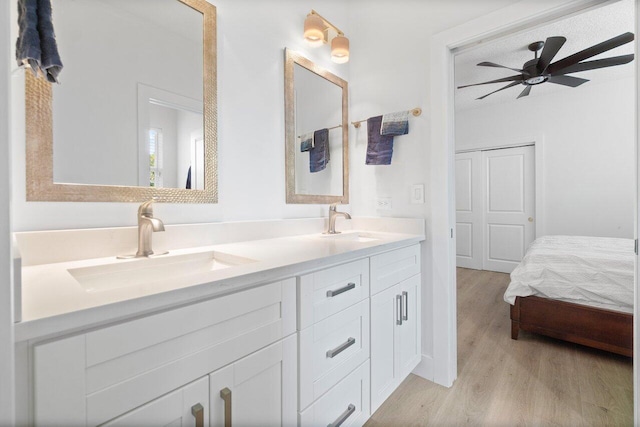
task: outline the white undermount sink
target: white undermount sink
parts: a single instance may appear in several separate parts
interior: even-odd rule
[[[152,285],[157,282],[170,280],[174,281],[214,271],[235,267],[256,261],[254,260],[216,251],[206,251],[197,253],[173,255],[169,254],[152,258],[139,258],[128,260],[115,260],[111,263],[93,266],[73,268],[67,270],[88,293],[100,292],[119,288]]]
[[[337,234],[323,234],[318,237],[325,239],[345,241],[366,242],[370,242],[380,240],[380,237],[375,235],[371,233],[359,232],[344,232]]]

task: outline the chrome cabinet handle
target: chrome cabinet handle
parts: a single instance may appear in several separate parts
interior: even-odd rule
[[[345,286],[336,290],[330,290],[326,292],[327,297],[333,297],[337,295],[341,294],[355,288],[356,284],[352,282],[350,282]]]
[[[232,393],[230,389],[226,387],[220,391],[220,396],[224,402],[224,427],[232,427]]]
[[[195,427],[204,427],[204,410],[203,406],[199,403],[197,403],[197,404],[191,407],[191,412],[192,414],[195,418]]]
[[[352,404],[349,404],[348,408],[337,418],[333,423],[329,423],[327,427],[338,427],[342,425],[355,411],[356,407]]]
[[[339,354],[345,350],[356,342],[355,338],[350,337],[346,342],[335,348],[327,351],[325,355],[329,358],[332,358]]]
[[[402,292],[402,297],[404,301],[404,305],[402,319],[403,321],[407,321],[408,319],[408,293],[405,291]]]
[[[396,299],[397,315],[396,324],[398,325],[402,325],[403,316],[402,315],[403,307],[402,300],[402,296],[400,295],[396,295]]]

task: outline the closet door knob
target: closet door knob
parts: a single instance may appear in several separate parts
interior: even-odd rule
[[[528,220],[528,222],[533,222],[534,221],[533,217],[529,217]]]

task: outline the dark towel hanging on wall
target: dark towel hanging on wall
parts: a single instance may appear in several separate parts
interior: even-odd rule
[[[366,159],[366,165],[390,165],[393,152],[393,136],[380,134],[382,116],[378,116],[376,117],[372,117],[367,120],[367,127],[368,139]]]
[[[19,66],[28,63],[36,77],[39,69],[49,82],[58,82],[58,76],[63,67],[58,51],[52,19],[52,10],[50,0],[18,0],[18,16],[19,34],[16,44],[16,59]]]

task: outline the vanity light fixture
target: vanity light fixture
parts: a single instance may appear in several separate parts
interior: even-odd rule
[[[308,44],[313,47],[317,47],[329,42],[331,37],[331,58],[334,63],[345,63],[349,61],[349,41],[343,32],[320,15],[313,9],[307,16],[304,23],[304,37]]]

